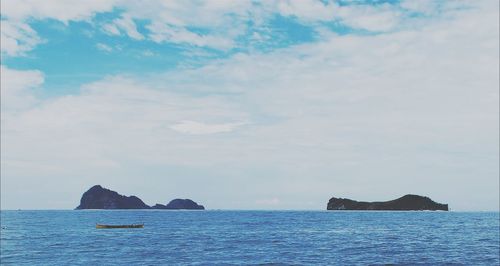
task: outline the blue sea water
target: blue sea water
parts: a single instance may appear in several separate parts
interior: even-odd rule
[[[86,211],[1,211],[1,248],[0,261],[2,265],[222,265],[272,264],[277,265],[373,265],[386,264],[415,265],[500,265],[500,228],[498,212],[377,212],[321,211],[140,211]],[[145,227],[141,229],[95,229],[95,223],[114,224],[144,223]]]

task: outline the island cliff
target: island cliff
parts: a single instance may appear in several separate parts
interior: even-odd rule
[[[104,188],[99,185],[95,185],[83,194],[80,201],[80,205],[75,209],[146,209],[151,208],[142,201],[142,200],[135,196],[129,196],[129,197],[121,195],[114,191]]]
[[[327,205],[327,210],[388,210],[399,211],[422,210],[437,210],[448,211],[448,204],[443,204],[437,203],[427,197],[417,195],[413,195],[409,194],[394,200],[382,202],[364,202],[347,199],[339,198],[334,197],[330,199]]]
[[[80,205],[75,210],[88,209],[168,209],[187,209],[204,210],[204,207],[189,199],[178,199],[172,200],[168,205],[156,204],[155,206],[151,207],[146,204],[139,198],[135,196],[124,196],[114,191],[104,188],[99,185],[95,185],[83,194],[80,201]]]

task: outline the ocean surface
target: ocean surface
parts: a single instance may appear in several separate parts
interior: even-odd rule
[[[131,211],[1,211],[0,264],[5,265],[206,265],[373,265],[387,264],[410,265],[500,265],[500,228],[498,212],[392,212],[308,211],[167,211],[160,210]],[[95,223],[114,224],[144,223],[145,227],[141,229],[95,229]]]

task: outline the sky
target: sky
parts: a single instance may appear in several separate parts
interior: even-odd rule
[[[449,205],[453,211],[499,210],[499,6],[498,0],[416,1],[347,0],[331,1],[294,0],[246,1],[214,0],[210,1],[53,0],[1,0],[1,209],[71,209],[77,207],[82,193],[97,183],[125,195],[137,195],[147,204],[165,203],[175,198],[190,198],[210,209],[289,209],[322,210],[332,196],[368,201],[390,200],[408,194],[420,194]]]

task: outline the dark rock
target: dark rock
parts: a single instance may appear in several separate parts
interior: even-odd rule
[[[409,194],[397,199],[389,201],[383,202],[361,202],[348,199],[338,198],[333,197],[329,201],[327,205],[327,210],[392,210],[397,211],[420,210],[439,210],[448,211],[448,204],[443,204],[437,203],[427,197],[417,195],[413,195]]]
[[[83,194],[81,199],[80,204],[76,209],[147,209],[151,208],[142,201],[142,200],[135,196],[129,196],[129,197],[121,195],[114,191],[104,188],[99,185],[95,185]]]
[[[189,199],[176,199],[167,204],[168,205],[157,204],[152,207],[145,204],[142,200],[135,196],[129,196],[129,197],[121,195],[114,191],[104,188],[99,185],[95,185],[83,194],[80,201],[80,205],[76,208],[77,210],[84,209],[185,209],[204,210],[204,206],[200,205]]]
[[[157,204],[151,208],[156,209],[180,209],[199,210],[205,210],[204,206],[200,205],[199,205],[195,202],[189,199],[175,199],[171,201],[166,205],[158,204]]]

